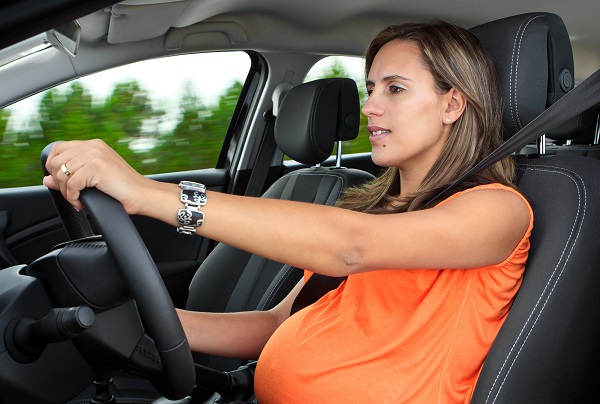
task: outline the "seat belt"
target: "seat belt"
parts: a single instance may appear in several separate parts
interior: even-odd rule
[[[273,105],[272,109],[264,113],[263,118],[267,123],[263,135],[256,160],[246,188],[245,196],[261,196],[266,183],[273,156],[277,148],[275,140],[275,135],[274,130],[276,117],[279,113],[280,105],[287,92],[293,87],[292,83],[293,75],[291,72],[287,72],[283,81],[277,85],[272,94],[272,101]]]
[[[568,119],[590,108],[600,100],[600,70],[598,70],[548,108],[482,160],[466,172],[427,203],[426,207],[455,188],[471,176],[492,165],[534,141],[546,132],[564,122]],[[315,302],[327,292],[338,287],[347,277],[333,277],[317,274],[313,274],[302,288],[292,305],[291,314]]]
[[[251,173],[245,193],[245,196],[260,196],[267,180],[268,174],[276,147],[274,135],[274,127],[276,118],[270,110],[265,112],[263,118],[267,121],[263,136],[256,159],[254,167]]]
[[[335,277],[314,273],[313,273],[303,286],[293,303],[290,311],[290,315],[304,308],[318,300],[330,291],[336,289],[348,277]]]

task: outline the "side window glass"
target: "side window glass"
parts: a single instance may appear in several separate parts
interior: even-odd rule
[[[231,119],[251,64],[249,56],[243,52],[184,55],[140,62],[95,74],[61,85],[30,97],[0,110],[0,188],[42,184],[38,155],[44,146],[52,141],[101,138],[117,151],[137,170],[144,174],[149,174],[215,167]]]
[[[327,78],[344,77],[353,79],[356,81],[359,93],[361,107],[365,103],[367,98],[364,73],[364,59],[356,57],[332,56],[322,59],[311,68],[306,77],[305,81],[310,81],[323,78]],[[369,134],[367,128],[367,118],[361,114],[359,133],[355,140],[344,142],[342,150],[344,154],[371,152],[371,146],[369,140]]]

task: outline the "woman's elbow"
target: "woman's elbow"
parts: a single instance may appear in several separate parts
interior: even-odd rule
[[[334,269],[335,267],[336,274],[332,274],[335,276],[346,276],[352,274],[358,273],[364,271],[363,264],[363,255],[359,248],[351,247],[347,247],[341,249],[336,255]]]

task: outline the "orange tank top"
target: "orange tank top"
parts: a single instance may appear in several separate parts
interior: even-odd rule
[[[502,262],[493,266],[468,269],[417,269],[373,271],[349,276],[337,289],[330,292],[318,301],[293,315],[278,328],[266,345],[259,359],[255,376],[255,390],[259,404],[278,403],[465,403],[469,402],[486,355],[505,318],[521,282],[529,247],[529,238],[533,223],[533,213],[524,197],[512,189],[498,184],[489,184],[475,187],[453,195],[440,204],[461,194],[479,189],[502,189],[521,196],[529,208],[531,218],[527,231],[513,252]]]

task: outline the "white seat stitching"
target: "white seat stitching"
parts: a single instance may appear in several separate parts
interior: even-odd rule
[[[581,213],[581,223],[585,217],[585,208],[587,201],[585,184],[577,173],[562,167],[562,172],[551,166],[538,165],[534,166],[528,165],[523,165],[520,167],[528,167],[534,171],[547,172],[563,175],[572,180],[578,190],[580,187],[574,178],[576,177],[581,181],[581,185],[583,189],[583,211],[581,212],[581,192],[577,191],[579,200],[577,213],[570,234],[559,259],[547,283],[541,293],[537,301],[514,342],[491,387],[486,400],[487,403],[502,371],[507,363],[518,342],[525,330],[541,301],[562,260],[568,245],[571,244],[571,248],[565,260],[562,264],[562,267],[549,292],[530,329],[512,361],[492,402],[495,402],[499,395],[502,388],[522,350],[543,311],[557,284],[560,279],[578,238],[581,227],[578,229],[573,242],[571,243],[575,226]],[[518,168],[520,171],[524,168]],[[566,172],[571,174],[570,176]]]
[[[520,54],[520,50],[525,31],[530,23],[537,18],[545,18],[547,15],[535,15],[522,22],[517,31],[513,48],[511,65],[509,77],[509,105],[511,113],[511,118],[516,130],[520,129],[522,126],[519,116],[518,109],[517,90],[518,76],[518,70]],[[514,81],[513,78],[513,66],[514,68]],[[514,86],[514,96],[513,93],[513,84]],[[515,58],[515,50],[517,54]]]

